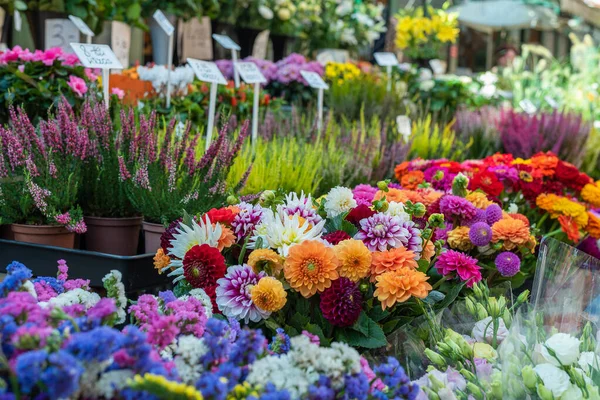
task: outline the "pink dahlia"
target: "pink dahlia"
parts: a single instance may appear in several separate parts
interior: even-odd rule
[[[439,255],[435,266],[438,272],[439,273],[444,276],[452,275],[456,273],[460,279],[467,282],[467,286],[470,287],[475,283],[479,282],[482,278],[480,268],[477,264],[477,260],[463,253],[453,250],[449,250]]]
[[[240,211],[233,220],[231,225],[238,239],[238,240],[252,233],[254,229],[262,220],[264,213],[262,206],[249,204],[249,203],[242,202],[237,205]]]
[[[251,298],[251,290],[266,273],[262,271],[257,275],[249,265],[236,265],[229,268],[226,275],[217,281],[216,296],[216,302],[223,315],[238,320],[243,320],[246,324],[250,321],[255,322],[268,318],[271,313],[260,309],[254,304]]]
[[[85,80],[74,75],[71,75],[69,78],[68,85],[73,91],[76,94],[80,97],[84,96],[88,89]]]
[[[358,184],[353,190],[353,196],[358,204],[364,204],[370,206],[378,189],[370,185],[364,184]]]
[[[359,232],[355,236],[356,239],[362,240],[371,251],[385,251],[391,248],[396,248],[403,245],[407,242],[410,234],[407,228],[403,227],[402,220],[398,217],[382,213],[378,213],[370,217],[360,220]]]
[[[470,219],[474,217],[477,211],[477,209],[472,203],[465,199],[461,197],[452,195],[445,195],[440,201],[440,211],[444,214],[446,218],[451,219],[457,217],[464,219]]]
[[[335,326],[344,327],[353,325],[357,320],[361,312],[362,296],[357,284],[348,278],[342,277],[332,282],[331,286],[324,291],[320,297],[320,308],[325,319]]]

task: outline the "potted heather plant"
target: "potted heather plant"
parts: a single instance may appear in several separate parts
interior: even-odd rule
[[[156,115],[153,111],[149,116],[141,115],[137,124],[132,110],[127,117],[123,116],[121,134],[117,142],[119,150],[120,179],[127,183],[126,187],[129,198],[136,210],[140,211],[144,217],[143,227],[145,240],[145,253],[153,253],[160,245],[160,237],[165,230],[165,226],[182,215],[184,210],[192,214],[201,213],[222,205],[228,197],[226,179],[231,166],[247,135],[247,124],[244,125],[233,142],[226,137],[228,132],[224,128],[205,153],[200,157],[204,144],[198,142],[200,135],[190,135],[190,123],[182,129],[175,118],[164,128],[158,128]],[[245,178],[231,189],[235,191],[240,189]]]
[[[121,150],[121,132],[114,128],[109,114],[102,103],[87,101],[80,110],[79,125],[87,129],[94,153],[85,164],[83,172],[85,183],[82,187],[80,193],[81,205],[83,209],[88,230],[86,236],[86,248],[93,251],[128,256],[136,254],[138,246],[142,220],[141,214],[133,207],[126,192],[124,184],[120,177],[119,151]],[[124,112],[121,117],[126,120]]]
[[[90,146],[86,130],[77,125],[72,113],[64,101],[59,104],[56,116],[40,122],[38,132],[23,109],[9,107],[10,121],[8,127],[0,127],[0,205],[0,224],[10,223],[15,240],[61,247],[74,248],[75,233],[83,234],[86,230],[81,210],[77,203],[77,195],[82,179],[82,165],[92,150]]]

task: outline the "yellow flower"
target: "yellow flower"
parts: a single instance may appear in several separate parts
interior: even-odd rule
[[[449,26],[441,25],[443,26],[440,26],[436,35],[436,36],[440,41],[445,43],[446,42],[454,43],[456,40],[459,34],[459,29]]]
[[[361,240],[349,239],[341,242],[334,247],[334,251],[339,262],[338,272],[341,277],[346,277],[355,282],[367,276],[370,270],[372,258],[371,253]]]
[[[164,376],[147,373],[142,376],[138,375],[128,381],[129,386],[137,390],[143,390],[153,394],[165,396],[167,398],[175,400],[203,400],[202,394],[194,387],[185,384],[167,380]]]
[[[466,197],[465,198],[472,203],[475,207],[485,210],[489,205],[494,204],[494,203],[487,198],[486,194],[480,191],[474,191],[469,193],[468,193]]]
[[[469,237],[469,233],[470,229],[468,226],[460,226],[447,233],[448,237],[447,241],[449,245],[452,249],[457,249],[461,251],[469,251],[474,247]]]
[[[586,226],[588,222],[588,216],[586,208],[582,205],[576,202],[570,200],[564,197],[560,197],[553,207],[554,211],[566,216],[573,218],[578,227],[582,228]]]
[[[250,253],[247,264],[251,266],[256,273],[263,271],[270,275],[278,275],[282,271],[283,267],[283,258],[274,251],[270,249],[256,249]]]
[[[278,280],[272,277],[262,277],[256,285],[252,287],[250,294],[254,304],[261,309],[268,312],[275,312],[281,310],[285,305],[287,301],[287,294],[283,287],[282,283]]]
[[[168,267],[171,261],[170,257],[165,254],[162,248],[159,248],[156,253],[153,259],[154,261],[154,268],[158,270],[159,274],[161,274],[166,267]]]
[[[595,184],[586,184],[581,191],[581,195],[584,200],[589,203],[596,207],[600,207],[600,188],[598,184],[600,181]]]
[[[252,386],[247,381],[242,384],[237,384],[226,397],[227,400],[244,400],[250,397],[259,398],[260,396],[259,392],[260,388],[259,386]]]
[[[481,358],[491,361],[495,360],[498,356],[498,354],[494,348],[486,343],[477,342],[473,346],[474,357]]]

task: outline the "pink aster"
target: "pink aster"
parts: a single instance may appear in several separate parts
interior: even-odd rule
[[[407,241],[409,233],[407,229],[402,227],[402,220],[398,217],[382,213],[378,213],[368,218],[362,219],[360,222],[359,232],[355,235],[355,239],[362,240],[370,251],[385,251],[389,248],[397,248]]]
[[[88,90],[85,80],[74,75],[71,75],[69,78],[68,85],[73,91],[76,94],[80,97],[83,97]]]
[[[477,259],[471,257],[461,252],[449,250],[439,255],[435,265],[437,272],[444,276],[452,276],[455,272],[460,279],[467,282],[467,286],[471,288],[474,283],[481,281],[482,277],[479,266],[477,264]]]

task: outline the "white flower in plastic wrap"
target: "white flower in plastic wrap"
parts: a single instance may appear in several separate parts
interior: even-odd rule
[[[581,368],[586,374],[590,374],[591,369],[595,369],[600,370],[600,357],[594,352],[582,352],[579,358],[578,363]]]
[[[566,391],[562,394],[561,399],[568,400],[582,400],[584,399],[583,394],[581,390],[578,386],[572,384]]]
[[[386,213],[395,217],[399,217],[402,222],[406,222],[410,220],[410,216],[409,214],[405,212],[405,208],[403,203],[400,202],[390,201],[388,205],[388,209]]]
[[[270,8],[263,5],[262,5],[258,7],[258,11],[259,13],[264,19],[269,20],[273,19],[274,15],[273,11]]]
[[[534,367],[534,370],[541,380],[546,388],[550,390],[555,397],[558,398],[566,391],[570,388],[571,384],[569,375],[563,370],[549,363],[543,363]]]
[[[327,213],[327,216],[331,218],[343,213],[349,211],[357,206],[357,202],[355,200],[353,196],[353,191],[346,187],[338,186],[330,190],[326,197],[326,201],[324,206]]]
[[[472,336],[479,342],[486,342],[491,344],[493,342],[494,328],[492,321],[492,317],[489,316],[479,321],[474,325],[471,336]],[[496,334],[497,342],[501,344],[508,335],[508,330],[502,318],[498,318],[498,329]]]
[[[566,333],[556,333],[548,339],[546,341],[541,348],[541,353],[548,363],[558,366],[563,365],[568,366],[574,363],[579,359],[580,353],[580,340]],[[551,355],[551,350],[555,354]]]

